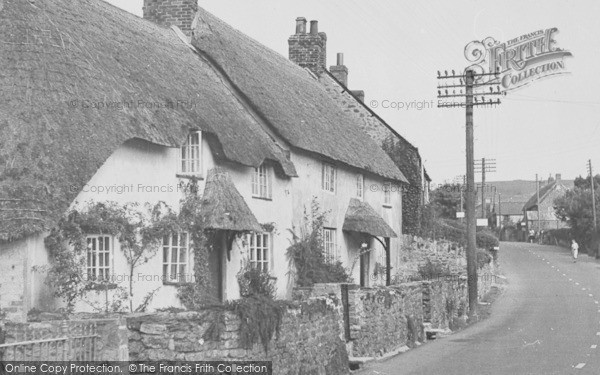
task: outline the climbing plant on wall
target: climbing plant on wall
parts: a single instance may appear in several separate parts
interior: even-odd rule
[[[291,265],[290,269],[295,270],[295,275],[296,284],[302,287],[311,286],[315,283],[340,282],[349,282],[350,278],[340,261],[326,258],[322,236],[322,232],[327,213],[322,211],[315,197],[311,203],[310,209],[305,209],[303,222],[298,230],[290,230],[293,236],[293,241],[287,252]]]
[[[119,242],[121,250],[127,262],[129,271],[129,309],[133,311],[132,299],[133,295],[133,277],[135,268],[145,263],[156,254],[164,236],[174,232],[181,231],[182,227],[174,213],[163,201],[153,206],[147,205],[142,207],[134,203],[121,205],[114,202],[91,203],[81,210],[73,209],[64,217],[45,239],[45,243],[50,255],[47,282],[53,289],[56,296],[64,299],[67,305],[67,310],[72,311],[76,300],[91,290],[107,288],[115,282],[110,276],[106,279],[95,279],[86,273],[86,258],[88,246],[86,238],[87,234],[109,235]]]

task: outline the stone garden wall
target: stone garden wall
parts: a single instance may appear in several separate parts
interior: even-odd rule
[[[129,352],[131,360],[175,360],[198,361],[204,360],[257,361],[273,361],[273,374],[322,374],[332,375],[348,373],[348,356],[346,351],[340,324],[341,306],[337,300],[329,298],[319,298],[295,303],[284,313],[279,332],[269,343],[267,352],[261,343],[254,344],[251,348],[244,347],[240,337],[240,321],[237,315],[231,311],[221,312],[210,310],[196,312],[160,313],[131,316],[127,317],[127,326],[129,330]],[[216,340],[209,339],[207,332],[215,320],[215,314],[223,314],[224,325]]]
[[[455,243],[443,240],[435,241],[414,236],[406,235],[402,235],[402,242],[398,254],[398,269],[394,270],[394,283],[397,284],[403,282],[412,281],[414,277],[418,275],[420,266],[426,264],[428,260],[444,269],[448,269],[453,274],[457,274],[466,273],[466,257],[464,248]]]

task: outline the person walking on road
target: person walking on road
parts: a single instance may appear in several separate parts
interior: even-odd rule
[[[578,247],[579,247],[577,243],[573,238],[572,240],[571,249],[573,258],[575,263],[577,261],[578,251]]]

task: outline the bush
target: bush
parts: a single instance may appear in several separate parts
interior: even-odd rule
[[[458,243],[462,246],[466,246],[467,241],[466,231],[467,227],[466,225],[455,220],[438,220],[435,224],[435,236],[437,239],[442,238],[452,242]],[[499,240],[491,231],[486,228],[479,228],[476,234],[476,247],[484,249],[489,249],[499,245]]]
[[[240,289],[240,294],[242,297],[263,296],[273,299],[275,298],[276,288],[274,284],[274,278],[269,273],[250,266],[247,266],[242,269],[238,275],[238,282]]]
[[[544,232],[544,244],[556,245],[561,242],[568,244],[571,240],[572,236],[570,228],[563,228],[559,229],[552,229]]]
[[[488,264],[492,262],[493,258],[490,253],[486,250],[482,249],[478,249],[476,255],[477,253],[477,264],[478,268],[481,268]]]
[[[428,258],[426,263],[419,266],[418,272],[421,279],[426,280],[431,280],[446,276],[453,275],[448,267],[444,268],[442,264],[436,262],[434,263]]]
[[[325,253],[322,236],[323,224],[325,220],[325,213],[320,212],[320,208],[316,200],[317,199],[313,199],[310,213],[305,210],[304,217],[304,222],[299,233],[290,230],[293,236],[293,240],[291,246],[286,250],[291,263],[296,272],[295,277],[297,285],[301,287],[311,286],[315,283],[342,283],[350,281],[350,277],[344,268],[341,262],[326,258]]]

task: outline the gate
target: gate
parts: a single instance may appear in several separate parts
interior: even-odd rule
[[[66,361],[95,361],[97,346],[98,337],[96,329],[96,323],[88,323],[78,325],[72,330],[76,332],[71,333],[68,324],[65,320],[60,327],[60,336],[55,338],[41,339],[0,344],[0,360],[5,361],[38,361],[43,360]]]

